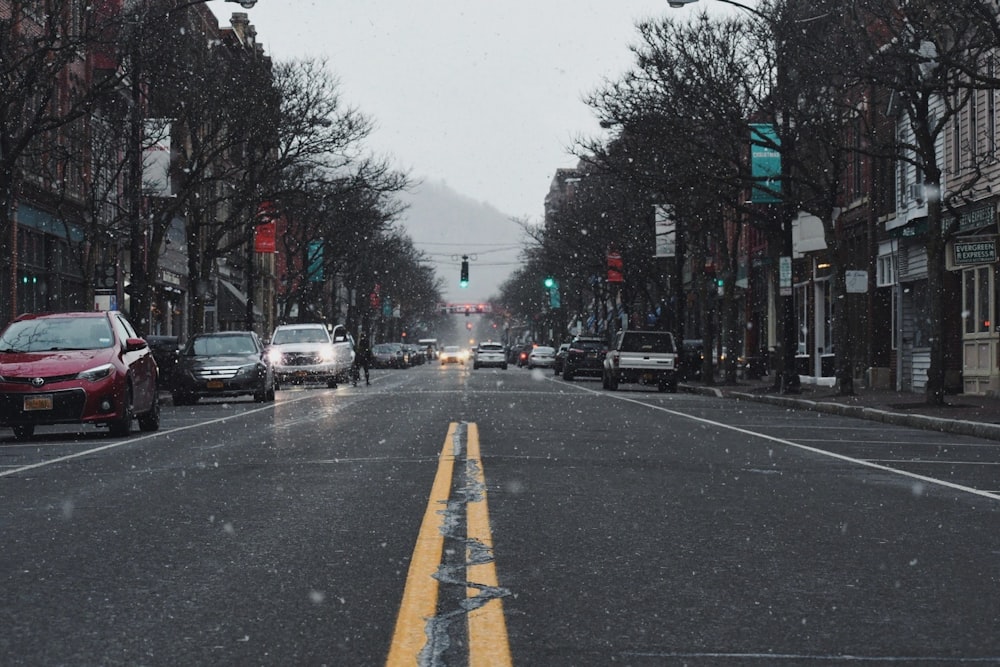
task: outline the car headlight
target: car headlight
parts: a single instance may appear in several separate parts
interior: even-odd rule
[[[109,363],[82,372],[77,375],[78,379],[94,382],[104,379],[113,374],[114,370],[114,366]]]
[[[334,351],[332,347],[323,347],[320,352],[320,357],[321,361],[325,363],[334,361],[335,357]]]
[[[273,349],[268,352],[268,358],[272,364],[281,364],[283,359],[283,355],[278,349]]]
[[[252,364],[250,365],[242,366],[237,372],[237,376],[252,377],[259,375],[263,375],[263,367],[258,364]]]

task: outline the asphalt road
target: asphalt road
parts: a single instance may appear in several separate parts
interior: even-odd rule
[[[31,443],[16,443],[9,431],[0,434],[0,662],[5,665],[623,665],[1000,664],[1000,444],[740,401],[635,388],[604,392],[598,380],[563,381],[546,372],[431,365],[400,371],[375,371],[372,386],[280,390],[276,404],[210,400],[191,407],[164,406],[161,432],[116,440],[97,430],[41,429]]]

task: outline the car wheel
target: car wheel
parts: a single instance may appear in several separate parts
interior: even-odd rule
[[[259,403],[265,402],[267,399],[267,395],[268,393],[262,385],[261,390],[253,392],[253,398],[254,402]]]
[[[668,387],[668,383],[662,380],[658,382],[657,387],[658,391],[662,393],[662,392],[666,392]]]
[[[508,364],[505,363],[501,365],[501,369],[503,370],[507,370],[508,368]]]
[[[571,381],[574,379],[574,375],[568,366],[563,369],[562,377],[566,381]]]
[[[332,379],[327,382],[327,387],[332,389],[336,389],[338,385],[336,379]]]
[[[35,430],[35,425],[31,424],[24,425],[18,425],[13,427],[14,436],[16,440],[22,441],[31,439]]]
[[[134,407],[133,402],[133,390],[129,383],[126,387],[122,410],[120,418],[109,423],[109,431],[112,436],[119,437],[124,437],[130,435],[131,431]]]
[[[139,416],[138,421],[140,430],[144,432],[153,432],[158,430],[160,426],[160,406],[159,397],[155,396],[149,411]]]

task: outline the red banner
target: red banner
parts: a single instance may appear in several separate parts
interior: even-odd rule
[[[272,254],[276,252],[276,224],[272,222],[265,223],[256,225],[255,230],[254,248],[256,253],[268,253]]]
[[[612,283],[621,283],[624,281],[623,270],[623,262],[621,254],[616,251],[610,251],[607,255],[607,282]]]

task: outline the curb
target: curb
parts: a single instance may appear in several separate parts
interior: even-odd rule
[[[724,390],[716,387],[707,387],[681,384],[679,388],[688,393],[708,395],[720,398],[731,398],[769,404],[786,408],[810,410],[824,413],[861,419],[895,425],[1000,441],[1000,424],[993,424],[901,413],[863,406],[849,405],[833,402],[823,402],[766,394],[757,394],[739,391]]]

